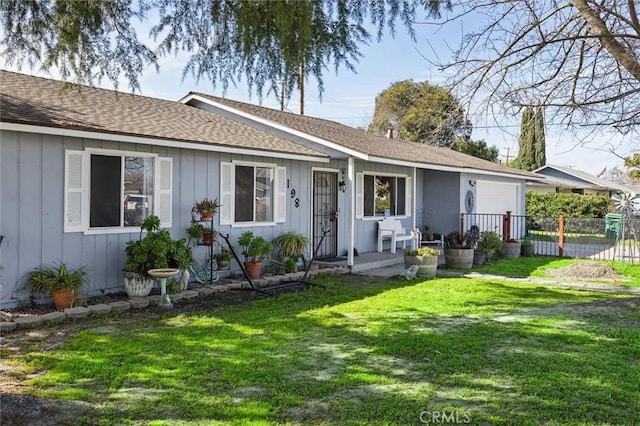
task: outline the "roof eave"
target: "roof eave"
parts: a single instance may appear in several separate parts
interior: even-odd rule
[[[267,126],[271,127],[278,130],[320,145],[362,160],[369,160],[370,156],[363,152],[348,148],[334,142],[303,132],[273,121],[265,119],[232,107],[193,93],[192,92],[178,101],[187,105],[192,101],[202,102],[215,107]]]
[[[501,172],[468,167],[460,167],[440,165],[427,163],[415,162],[378,157],[370,157],[369,160],[372,161],[409,167],[415,167],[421,169],[436,170],[441,171],[471,173],[494,176],[506,177],[525,180],[533,177],[524,176],[524,175]]]
[[[288,152],[259,150],[260,149],[242,148],[234,147],[227,145],[210,144],[205,142],[196,142],[137,136],[127,134],[108,132],[101,132],[86,130],[71,129],[62,127],[37,125],[3,121],[5,122],[0,122],[0,130],[26,132],[40,134],[48,134],[62,136],[75,137],[89,139],[94,139],[150,145],[215,152],[220,152],[243,155],[257,155],[270,158],[279,158],[304,161],[312,161],[326,163],[330,161],[328,156],[322,155],[297,154]]]

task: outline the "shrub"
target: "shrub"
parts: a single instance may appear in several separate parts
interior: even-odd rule
[[[609,211],[611,204],[610,198],[603,196],[585,195],[566,193],[542,193],[526,192],[526,215],[537,217],[556,217],[562,213],[567,217],[578,218],[603,218]],[[536,230],[536,224],[532,223],[527,228]]]

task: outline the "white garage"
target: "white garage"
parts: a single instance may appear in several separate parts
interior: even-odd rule
[[[478,180],[476,186],[476,212],[482,214],[504,214],[508,211],[511,211],[513,215],[518,215],[522,214],[520,206],[520,198],[521,185],[518,183],[487,181]]]

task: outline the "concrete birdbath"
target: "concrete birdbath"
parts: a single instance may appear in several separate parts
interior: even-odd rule
[[[152,277],[159,280],[161,285],[161,299],[158,305],[159,307],[169,309],[173,307],[173,305],[166,291],[166,280],[171,277],[177,275],[180,271],[179,269],[171,268],[162,268],[149,270],[146,272]]]

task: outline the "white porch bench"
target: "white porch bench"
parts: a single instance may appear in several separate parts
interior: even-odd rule
[[[404,229],[400,221],[386,216],[385,218],[378,222],[378,239],[377,252],[383,252],[383,241],[387,239],[391,239],[391,253],[396,253],[396,248],[397,242],[403,242],[403,249],[406,248],[406,241],[415,239],[416,237],[411,232]]]

